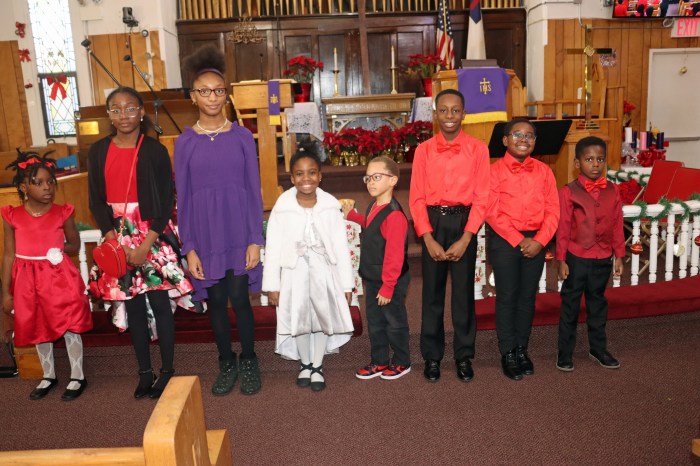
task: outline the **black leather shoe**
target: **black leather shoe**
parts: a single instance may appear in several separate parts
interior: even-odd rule
[[[464,382],[468,382],[472,380],[474,376],[474,371],[473,371],[470,359],[464,359],[464,360],[456,362],[457,373],[457,377]]]
[[[440,362],[435,360],[426,360],[425,363],[424,376],[427,380],[431,382],[435,382],[439,380],[440,376]]]
[[[562,371],[569,372],[574,370],[574,366],[572,356],[561,353],[558,354],[556,368]]]
[[[620,363],[606,350],[601,351],[597,351],[591,350],[589,354],[590,359],[594,361],[599,363],[602,367],[610,369],[616,369],[620,367]]]
[[[134,392],[134,398],[139,399],[144,397],[148,395],[153,384],[155,380],[152,368],[144,371],[139,370],[139,382]]]
[[[174,369],[165,371],[161,369],[160,374],[158,378],[153,384],[150,389],[148,393],[149,398],[154,399],[159,399],[167,385],[171,377],[174,375],[175,371]]]
[[[70,382],[78,382],[80,386],[76,389],[66,389],[62,395],[60,400],[66,401],[70,401],[74,400],[79,397],[87,386],[87,379],[70,379]]]
[[[511,350],[511,351],[502,356],[502,367],[504,375],[509,378],[513,380],[521,380],[523,377],[519,367],[515,350]]]
[[[49,382],[48,386],[44,388],[36,388],[31,392],[29,396],[30,400],[38,400],[46,396],[53,388],[57,383],[57,378],[44,378],[41,380]]]
[[[530,359],[527,352],[526,348],[519,345],[516,349],[516,356],[518,365],[522,374],[525,375],[534,375],[534,365]]]

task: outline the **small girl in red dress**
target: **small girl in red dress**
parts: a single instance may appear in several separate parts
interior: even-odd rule
[[[12,183],[17,187],[22,204],[18,207],[4,206],[0,211],[4,220],[4,251],[2,271],[3,311],[9,313],[14,309],[15,328],[14,343],[19,346],[36,344],[43,371],[43,379],[30,395],[30,399],[37,400],[46,396],[57,383],[53,353],[53,342],[64,336],[71,369],[70,383],[60,399],[70,401],[80,396],[87,385],[83,370],[83,346],[80,334],[92,329],[93,324],[84,283],[75,265],[64,254],[73,254],[79,251],[80,240],[73,216],[74,209],[72,205],[53,204],[56,188],[55,165],[52,160],[33,152],[19,153],[19,158],[7,167],[17,170]]]

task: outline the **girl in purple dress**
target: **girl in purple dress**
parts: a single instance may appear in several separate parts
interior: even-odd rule
[[[261,291],[260,249],[263,243],[263,210],[257,153],[251,132],[228,120],[223,111],[228,90],[224,76],[225,57],[215,46],[206,46],[185,59],[184,65],[191,77],[191,100],[199,108],[199,119],[193,127],[186,128],[176,141],[174,161],[178,202],[178,226],[195,290],[195,299],[208,298],[208,313],[214,334],[219,355],[219,374],[212,388],[213,395],[224,395],[231,392],[240,373],[240,391],[245,394],[254,394],[260,390],[261,382],[258,361],[254,351],[254,321],[248,291]],[[239,363],[231,347],[231,326],[227,311],[229,299],[234,310],[242,349]]]

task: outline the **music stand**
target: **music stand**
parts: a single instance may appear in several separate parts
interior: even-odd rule
[[[571,126],[573,120],[535,120],[529,121],[535,128],[537,137],[534,149],[531,156],[554,155],[558,154],[563,144]],[[500,122],[495,125],[488,145],[489,149],[490,157],[495,158],[505,156],[506,148],[503,143],[503,134],[506,122]]]

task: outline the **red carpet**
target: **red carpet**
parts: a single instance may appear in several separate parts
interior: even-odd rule
[[[659,315],[697,311],[700,307],[700,275],[682,280],[616,288],[608,288],[607,295],[609,302],[609,319],[620,319],[655,316]],[[179,310],[176,313],[176,342],[181,343],[204,343],[214,341],[207,316]],[[95,327],[92,331],[82,335],[85,346],[118,346],[131,344],[129,334],[119,334],[111,323],[111,314],[104,312],[94,312],[93,316]],[[560,295],[556,293],[538,294],[534,325],[557,325],[559,318]],[[274,340],[276,320],[275,309],[269,306],[255,306],[256,340]],[[491,330],[495,328],[495,298],[487,298],[476,302],[477,324],[479,330]],[[351,310],[356,336],[361,335],[363,327],[360,309],[354,306]],[[238,340],[233,311],[229,311],[233,329],[233,339]],[[579,321],[585,321],[585,308],[582,302],[582,309]]]

